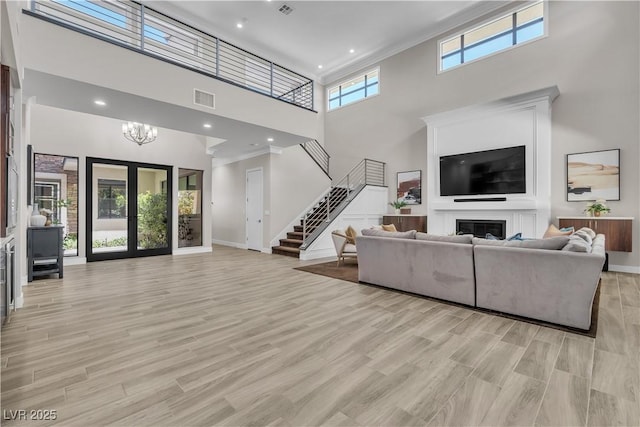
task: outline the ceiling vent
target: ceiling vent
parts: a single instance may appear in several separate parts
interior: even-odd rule
[[[206,92],[196,89],[194,89],[194,104],[213,109],[215,109],[215,94],[210,93]]]
[[[293,8],[285,3],[286,4],[282,4],[279,8],[278,11],[284,14],[285,15],[289,15],[293,10]]]

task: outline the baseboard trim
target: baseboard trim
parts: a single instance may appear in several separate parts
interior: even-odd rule
[[[85,257],[81,257],[76,256],[72,257],[64,257],[63,260],[63,266],[79,265],[86,264],[87,262],[87,258]]]
[[[327,258],[331,257],[336,258],[336,252],[334,248],[328,248],[330,249],[306,250],[300,252],[300,260],[313,260],[321,258]]]
[[[633,266],[619,265],[615,265],[609,264],[609,271],[620,272],[625,273],[640,274],[640,267]]]
[[[272,254],[272,248],[270,247],[268,248],[264,248],[260,251],[263,253],[268,254]]]
[[[179,248],[175,249],[172,253],[172,255],[176,256],[192,254],[207,253],[209,253],[213,251],[212,247],[210,245],[209,247],[203,246],[197,246],[195,247],[191,247]]]
[[[241,249],[248,249],[248,248],[247,244],[243,244],[235,242],[224,241],[222,240],[212,239],[212,244],[214,244],[231,247]]]

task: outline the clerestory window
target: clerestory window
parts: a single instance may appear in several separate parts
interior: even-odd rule
[[[439,43],[439,70],[444,71],[533,40],[541,38],[545,35],[545,6],[543,1],[525,7],[481,25],[472,28],[448,38]]]

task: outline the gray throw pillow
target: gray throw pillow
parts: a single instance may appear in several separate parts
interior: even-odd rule
[[[571,235],[571,237],[576,236],[581,238],[590,245],[592,244],[592,237],[588,231],[584,229],[580,229]]]
[[[426,233],[418,232],[415,237],[416,240],[435,241],[453,243],[458,243],[471,244],[473,235],[471,234],[448,236],[430,234]]]
[[[404,232],[390,232],[382,230],[372,229],[364,229],[360,232],[363,236],[386,237],[391,238],[414,239],[416,234],[416,230],[412,230]]]
[[[596,236],[596,235],[595,231],[587,227],[583,227],[577,231],[579,232],[583,232],[587,233],[593,240]]]
[[[570,238],[566,245],[561,249],[564,251],[580,252],[587,253],[591,252],[591,244],[578,235],[574,234]]]

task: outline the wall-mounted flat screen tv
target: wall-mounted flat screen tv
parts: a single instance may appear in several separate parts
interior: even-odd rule
[[[440,157],[440,196],[448,196],[488,195],[503,194],[517,194],[526,193],[525,160],[525,145],[505,148],[445,156]]]

